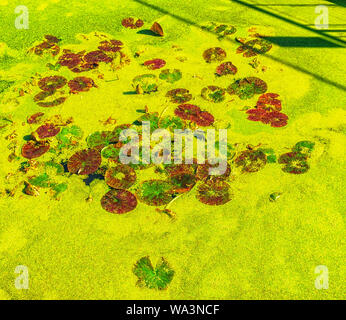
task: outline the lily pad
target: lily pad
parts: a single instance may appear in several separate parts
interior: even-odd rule
[[[153,92],[157,91],[158,87],[157,82],[157,78],[155,75],[151,74],[144,74],[135,77],[132,84],[134,88],[138,94],[146,93],[149,94]]]
[[[210,86],[203,88],[201,92],[201,96],[206,100],[212,102],[217,103],[221,102],[225,100],[225,93],[226,93],[225,89],[222,88],[217,86]]]
[[[173,198],[173,190],[172,185],[168,182],[161,180],[147,180],[142,183],[136,193],[139,200],[144,203],[151,206],[161,206],[169,203]]]
[[[224,24],[222,23],[210,22],[206,25],[201,28],[217,34],[218,36],[218,40],[221,40],[235,33],[238,30],[232,25]]]
[[[41,142],[33,141],[28,141],[22,148],[22,156],[28,159],[32,159],[37,158],[41,156],[47,152],[50,148],[50,146],[49,142],[45,141],[39,141]]]
[[[87,175],[96,172],[99,167],[101,163],[101,156],[99,152],[97,150],[93,149],[86,149],[76,152],[68,161],[67,166],[68,170],[70,173],[74,173],[80,175]]]
[[[231,194],[229,189],[229,185],[224,181],[216,180],[209,180],[198,186],[197,193],[197,199],[201,202],[208,205],[223,205],[231,200]]]
[[[244,57],[251,57],[268,52],[272,47],[272,44],[268,41],[264,39],[255,39],[243,43],[240,47],[238,47],[236,52],[238,53],[242,53]]]
[[[144,62],[143,65],[147,67],[150,70],[154,70],[162,68],[166,65],[166,61],[161,59],[152,59],[154,60],[149,60]]]
[[[237,68],[232,62],[228,61],[221,64],[217,67],[215,72],[217,76],[235,75],[237,72]]]
[[[237,80],[230,85],[227,89],[227,92],[231,95],[236,95],[241,99],[248,99],[252,98],[255,94],[265,93],[267,90],[267,84],[262,80],[258,78],[254,77],[248,77],[238,80]]]
[[[159,76],[159,78],[168,82],[169,83],[173,83],[180,80],[182,78],[182,74],[180,70],[176,69],[170,71],[170,69],[164,69],[166,70],[162,70]]]
[[[223,61],[226,57],[227,55],[225,51],[222,48],[216,47],[212,48],[210,48],[204,51],[203,56],[204,60],[208,63],[215,62]]]
[[[189,93],[189,90],[182,88],[177,88],[179,89],[174,89],[169,91],[166,93],[166,97],[169,97],[172,103],[184,103],[190,101],[192,98],[192,94]]]
[[[134,170],[129,166],[121,164],[118,164],[117,166],[109,168],[106,172],[105,175],[105,180],[108,186],[109,186],[116,189],[127,189],[135,183],[136,179],[136,174]]]
[[[256,104],[256,107],[259,109],[263,109],[267,111],[267,112],[276,111],[281,111],[282,106],[281,105],[281,101],[278,99],[279,95],[274,93],[266,93],[262,95],[261,95],[258,100]]]
[[[92,87],[96,87],[95,83],[94,83],[93,79],[85,77],[77,77],[67,83],[70,89],[70,92],[74,94],[80,92],[85,92],[89,91]]]
[[[315,143],[311,141],[306,140],[304,141],[300,141],[296,143],[292,149],[293,152],[298,152],[304,155],[309,157],[310,156],[313,149],[314,149]]]
[[[166,289],[169,284],[172,280],[174,275],[174,272],[165,259],[162,257],[157,264],[155,269],[152,265],[149,257],[144,257],[139,260],[135,264],[133,269],[133,273],[138,277],[137,285],[141,287],[146,287],[150,289],[155,289],[162,290]]]
[[[307,155],[303,154],[299,152],[290,152],[281,155],[278,160],[278,163],[286,165],[281,169],[285,172],[293,174],[299,174],[306,173],[309,169],[310,168],[307,162]]]
[[[51,77],[46,77],[39,80],[38,85],[38,86],[41,90],[51,92],[61,88],[65,86],[67,82],[67,79],[61,76],[49,76]]]
[[[140,19],[135,18],[131,17],[128,17],[123,19],[121,24],[126,28],[135,29],[142,27],[144,24],[144,22]]]
[[[60,128],[51,123],[47,123],[39,127],[36,131],[37,135],[38,135],[39,139],[45,139],[56,136],[60,131]]]
[[[237,167],[241,167],[242,168],[242,172],[256,172],[263,168],[266,164],[267,162],[267,158],[264,152],[260,150],[246,150],[241,152],[239,156],[235,159],[235,163]]]
[[[123,214],[131,211],[135,209],[137,205],[137,200],[135,196],[130,192],[126,190],[122,190],[112,189],[103,196],[101,200],[101,205],[103,209],[111,213],[118,214]]]

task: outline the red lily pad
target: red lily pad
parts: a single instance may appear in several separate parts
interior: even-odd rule
[[[100,43],[100,47],[99,45],[98,49],[104,52],[116,52],[120,51],[123,44],[121,41],[117,40],[112,40],[108,41],[106,40],[101,42]]]
[[[44,139],[56,136],[60,131],[60,128],[51,123],[47,123],[39,127],[36,131],[37,135],[38,135],[39,139]]]
[[[92,87],[96,87],[96,85],[93,79],[85,77],[77,77],[67,83],[70,89],[70,92],[74,94],[80,92],[85,92],[89,91]]]
[[[279,95],[274,93],[266,93],[262,95],[261,95],[258,100],[256,106],[257,108],[262,109],[263,109],[269,112],[274,111],[281,111],[282,106],[281,105],[281,101],[278,99]]]
[[[177,107],[174,112],[177,116],[184,120],[188,120],[196,123],[197,125],[202,126],[209,126],[213,124],[214,122],[214,117],[209,112],[205,111],[201,111],[201,110],[198,106],[190,104],[182,104]]]
[[[172,103],[184,103],[190,101],[192,98],[192,94],[189,93],[189,90],[181,88],[177,88],[179,89],[174,89],[167,92],[166,97],[169,97]]]
[[[262,109],[250,109],[245,112],[249,115],[248,116],[247,119],[253,121],[262,121],[263,116],[267,113],[266,110]]]
[[[305,173],[309,170],[309,166],[306,160],[307,160],[308,156],[299,152],[290,152],[281,155],[278,160],[278,163],[286,165],[281,169],[285,172],[293,174],[300,174]]]
[[[108,186],[109,186],[116,189],[127,189],[135,183],[136,179],[136,174],[134,170],[129,166],[128,165],[118,164],[117,166],[109,168],[106,172],[105,175],[105,180]]]
[[[221,64],[216,68],[216,75],[220,76],[231,75],[235,75],[237,72],[237,68],[236,66],[232,64],[233,63],[229,61]]]
[[[28,116],[27,123],[30,124],[35,124],[39,123],[44,114],[45,113],[39,112],[34,114],[29,117]]]
[[[33,141],[28,141],[22,148],[22,156],[28,159],[32,159],[40,157],[48,151],[50,147],[49,142],[45,141],[39,141],[41,142]]]
[[[51,92],[61,88],[65,86],[67,82],[66,78],[65,78],[61,76],[49,76],[51,77],[46,77],[39,80],[38,85],[40,89],[44,91]]]
[[[144,62],[144,66],[147,66],[148,69],[153,70],[159,69],[165,66],[166,65],[166,61],[161,59],[152,59],[154,60],[149,60]]]
[[[58,64],[62,65],[60,66],[65,66],[69,68],[70,69],[72,69],[82,63],[82,54],[78,54],[70,52],[68,52],[59,57]]]
[[[270,112],[263,115],[261,121],[266,124],[268,123],[273,127],[282,127],[287,125],[288,116],[286,114],[278,112],[279,111],[272,111],[274,112]]]
[[[112,189],[103,196],[101,200],[101,205],[103,209],[111,213],[118,214],[123,214],[131,211],[135,209],[137,205],[137,200],[135,196],[130,192],[126,190],[120,190]]]
[[[215,180],[209,180],[198,186],[197,193],[197,197],[199,201],[205,204],[210,205],[223,205],[231,200],[231,195],[229,185],[225,181]]]
[[[45,53],[48,53],[52,55],[52,56],[56,56],[60,52],[60,48],[57,44],[60,40],[54,36],[46,35],[45,38],[46,40],[41,43],[30,49],[30,51],[35,53],[36,55],[41,56]]]
[[[267,162],[267,158],[265,154],[265,153],[260,150],[244,150],[246,151],[242,151],[240,155],[235,159],[235,163],[237,167],[241,167],[242,168],[242,172],[256,172],[263,168],[266,164]]]
[[[96,172],[100,165],[102,160],[100,154],[97,150],[93,149],[86,149],[77,152],[68,160],[67,167],[69,172],[74,173],[80,175],[87,175]]]
[[[136,193],[139,200],[144,203],[151,206],[161,206],[169,203],[173,198],[173,189],[172,185],[168,182],[161,180],[148,180],[142,182],[139,188]]]
[[[226,58],[227,54],[226,53],[223,49],[218,47],[213,47],[215,48],[210,48],[204,51],[203,56],[204,60],[208,63],[222,61]]]
[[[92,64],[98,64],[101,62],[109,63],[112,62],[113,59],[100,50],[96,50],[88,53],[84,56],[84,59],[87,63]]]
[[[136,29],[141,27],[145,24],[144,23],[141,19],[137,19],[132,17],[127,17],[129,18],[125,18],[122,20],[122,24],[125,28]]]
[[[201,91],[201,96],[206,100],[212,102],[217,103],[221,102],[225,100],[225,93],[226,93],[225,89],[222,88],[217,86],[210,86],[203,88]]]

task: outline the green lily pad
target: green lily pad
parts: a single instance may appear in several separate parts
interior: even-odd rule
[[[159,78],[166,81],[170,83],[173,83],[180,80],[182,78],[182,74],[180,70],[176,69],[172,70],[172,71],[169,69],[164,69],[166,70],[162,70],[159,76]]]
[[[162,257],[157,264],[155,268],[153,267],[149,257],[144,257],[139,260],[135,264],[133,269],[133,273],[138,277],[137,285],[141,287],[146,287],[150,289],[155,289],[162,290],[166,289],[169,284],[172,280],[174,275],[174,271],[169,265],[167,261]]]

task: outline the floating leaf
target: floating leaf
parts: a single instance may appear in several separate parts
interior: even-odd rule
[[[39,88],[44,91],[51,92],[52,92],[65,86],[67,82],[66,78],[65,78],[61,76],[49,76],[51,77],[46,77],[39,80],[38,85]]]
[[[272,47],[271,43],[264,39],[255,39],[243,43],[237,50],[236,52],[238,53],[242,53],[244,57],[251,57],[268,52]]]
[[[166,61],[161,59],[152,59],[154,60],[149,60],[144,62],[143,64],[150,70],[154,70],[159,69],[165,66],[166,65]]]
[[[189,90],[181,88],[177,88],[179,89],[174,89],[169,91],[166,93],[166,97],[169,97],[172,103],[184,103],[190,101],[192,98],[192,94],[189,93]]]
[[[296,143],[292,149],[293,152],[298,152],[309,157],[313,149],[314,149],[315,143],[311,141],[305,140],[306,141],[301,141]]]
[[[60,131],[60,128],[55,126],[54,124],[48,123],[39,127],[36,131],[37,135],[38,135],[39,139],[44,139],[56,136]]]
[[[278,160],[278,163],[286,165],[281,169],[285,172],[295,174],[301,174],[306,172],[309,170],[309,166],[306,160],[307,160],[307,155],[303,154],[299,152],[290,152],[281,155]]]
[[[232,64],[233,63],[229,61],[221,64],[217,67],[215,72],[217,76],[234,75],[237,73],[237,68],[236,66]]]
[[[160,180],[149,180],[142,182],[137,193],[138,199],[148,205],[155,206],[159,206],[167,204],[173,199],[173,192],[172,185],[166,181]]]
[[[281,101],[278,99],[279,95],[274,93],[266,93],[262,95],[261,95],[258,100],[256,104],[256,107],[259,109],[263,109],[267,111],[267,112],[276,111],[281,111]]]
[[[31,184],[37,187],[46,188],[50,187],[50,183],[51,184],[49,175],[46,173],[44,173],[36,177],[30,179],[29,182]]]
[[[218,23],[214,22],[209,22],[206,26],[202,26],[202,29],[204,29],[217,34],[218,36],[218,40],[221,40],[228,36],[229,36],[235,33],[237,30],[233,25],[223,24]]]
[[[174,272],[165,259],[162,257],[157,264],[155,270],[153,267],[149,258],[150,257],[144,257],[139,260],[135,264],[133,269],[133,273],[138,277],[137,285],[141,287],[145,286],[150,289],[155,289],[162,290],[166,289],[169,284],[172,280],[174,275]]]
[[[239,156],[235,159],[235,163],[237,167],[241,167],[242,168],[242,172],[256,172],[263,168],[267,162],[267,160],[266,156],[264,152],[260,150],[246,150],[241,152]]]
[[[213,47],[215,48],[210,48],[204,51],[203,56],[204,60],[208,63],[222,61],[226,58],[227,54],[226,53],[223,49],[218,47]]]
[[[93,79],[85,77],[77,77],[67,83],[70,89],[70,92],[74,94],[80,92],[85,92],[89,91],[92,87],[96,87],[95,83],[94,83]]]
[[[32,159],[40,157],[48,151],[50,147],[49,142],[45,141],[35,142],[37,141],[28,141],[22,148],[22,156],[28,159]]]
[[[127,189],[135,183],[136,179],[136,174],[134,170],[129,166],[128,165],[118,164],[117,166],[109,168],[106,172],[105,175],[105,180],[108,186],[109,186],[116,189]]]
[[[215,86],[209,86],[204,88],[203,88],[201,92],[201,96],[206,100],[212,102],[217,103],[221,102],[225,100],[225,95],[226,91],[223,88]]]
[[[118,214],[123,214],[131,211],[135,209],[137,205],[137,200],[135,196],[130,192],[126,190],[120,190],[112,189],[103,196],[101,200],[101,204],[102,208],[111,213]]]
[[[141,19],[137,19],[132,17],[127,17],[129,18],[125,18],[122,20],[122,24],[125,28],[136,29],[141,27],[145,24],[144,23]]]
[[[142,75],[136,76],[133,80],[133,84],[132,84],[134,88],[138,94],[145,93],[149,93],[157,91],[158,87],[157,82],[157,78],[155,75],[151,74],[144,74]]]
[[[82,150],[77,152],[69,159],[67,164],[68,170],[69,172],[78,174],[79,175],[86,175],[91,174],[97,171],[101,163],[101,156],[99,152],[97,150],[93,149],[85,149],[87,150]]]
[[[170,69],[164,69],[166,70],[162,70],[159,76],[160,79],[165,80],[170,83],[173,83],[181,79],[182,78],[182,74],[180,70],[176,69],[170,71]]]
[[[218,180],[209,180],[198,186],[197,193],[197,197],[199,201],[205,204],[210,205],[222,205],[230,201],[231,199],[231,195],[229,190],[229,186],[226,182]]]
[[[262,80],[258,78],[254,77],[249,77],[238,80],[237,80],[230,85],[227,89],[227,92],[231,95],[236,95],[241,99],[248,99],[252,98],[255,94],[258,94],[263,93],[267,91],[267,84]]]

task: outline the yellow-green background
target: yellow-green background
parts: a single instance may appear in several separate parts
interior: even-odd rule
[[[182,69],[183,78],[176,87],[188,87],[195,97],[194,102],[212,112],[218,120],[219,129],[231,124],[229,135],[230,142],[257,144],[262,143],[275,149],[278,154],[286,152],[298,141],[308,139],[317,142],[308,173],[301,175],[292,175],[282,172],[279,165],[268,165],[258,173],[239,176],[231,182],[234,199],[221,207],[205,206],[196,200],[194,191],[177,199],[171,207],[177,214],[176,221],[156,212],[154,208],[140,204],[135,211],[121,216],[109,214],[101,208],[99,200],[108,189],[102,180],[92,185],[93,202],[85,202],[90,189],[77,177],[70,178],[69,187],[59,202],[44,194],[36,198],[17,193],[14,198],[2,196],[0,200],[0,298],[11,299],[333,299],[345,298],[345,227],[344,183],[345,109],[345,91],[269,57],[272,56],[345,86],[345,48],[282,48],[275,46],[268,57],[259,57],[260,62],[268,68],[266,72],[256,73],[247,59],[235,54],[237,44],[227,40],[220,42],[211,34],[204,33],[194,26],[134,1],[62,1],[12,1],[0,0],[0,76],[22,80],[37,72],[50,74],[37,58],[27,57],[26,50],[46,34],[52,34],[62,39],[62,47],[83,46],[77,35],[100,31],[123,41],[132,60],[131,65],[119,71],[119,81],[97,83],[100,87],[84,94],[70,97],[66,103],[47,112],[73,118],[86,134],[102,128],[98,120],[113,116],[120,124],[136,120],[135,110],[148,105],[150,111],[161,111],[167,106],[166,114],[171,114],[174,108],[163,95],[171,87],[163,82],[157,94],[145,96],[127,95],[122,93],[131,90],[131,78],[146,71],[139,63],[151,58],[165,58],[168,67]],[[227,51],[229,60],[238,66],[238,77],[259,76],[268,83],[269,91],[279,93],[283,101],[283,111],[290,117],[287,127],[279,129],[246,120],[242,107],[255,104],[257,98],[244,102],[239,100],[213,105],[199,98],[201,88],[212,83],[227,86],[231,80],[214,78],[214,66],[207,65],[202,58],[202,52],[212,46],[220,46]],[[234,24],[239,30],[236,35],[245,35],[248,28],[255,25],[266,26],[277,36],[315,36],[315,34],[232,2],[221,0],[163,1],[151,0],[156,6],[198,24],[212,20]],[[131,268],[137,260],[148,254],[154,263],[161,256],[166,258],[175,271],[175,275],[167,290],[160,291],[138,288]],[[139,16],[149,28],[153,20],[161,23],[166,34],[164,38],[149,37],[121,27],[121,19],[128,16]],[[41,110],[29,96],[22,99],[20,105],[0,105],[1,112],[11,113],[17,124],[19,137],[27,133],[28,127],[19,127],[26,116]],[[299,7],[286,6],[265,8],[305,24],[313,24],[315,19],[314,6]],[[19,4],[29,7],[30,30],[16,30],[14,26],[14,10]],[[29,290],[17,290],[14,285],[16,265],[26,265],[29,269]],[[7,173],[18,168],[8,162],[7,142],[1,137],[0,187]],[[315,289],[315,268],[319,264],[329,268],[329,290]],[[341,24],[344,13],[340,7],[330,7],[330,23]],[[283,192],[278,201],[273,203],[267,199],[272,192]],[[138,50],[147,50],[137,61],[132,55]],[[273,3],[297,4],[301,1],[269,1]],[[179,45],[183,51],[174,51],[172,45]],[[304,0],[307,4],[328,2]],[[178,56],[187,57],[185,62],[177,61]]]

